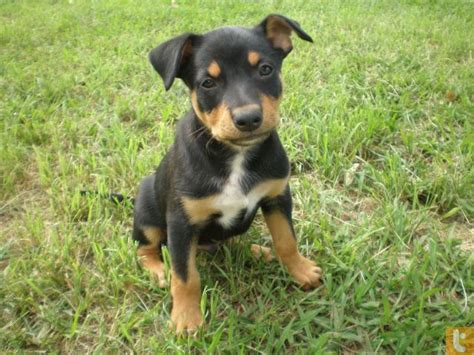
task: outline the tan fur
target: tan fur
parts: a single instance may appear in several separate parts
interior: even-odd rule
[[[214,123],[212,127],[213,134],[217,137],[222,137],[225,139],[239,133],[239,132],[234,125],[228,106],[224,103],[219,105],[213,110],[209,114],[209,120]]]
[[[262,128],[265,130],[274,128],[278,126],[280,119],[279,113],[278,111],[280,100],[279,98],[274,98],[270,96],[265,95],[261,95],[261,99],[263,115],[263,119]]]
[[[154,227],[146,227],[142,230],[145,236],[149,242],[150,243],[154,245],[157,245],[164,240],[166,236],[166,232],[163,229]]]
[[[221,212],[216,204],[219,200],[222,194],[215,194],[202,198],[195,199],[184,195],[181,200],[185,211],[191,223],[195,225],[205,222],[214,214]],[[287,177],[280,179],[273,179],[265,181],[255,186],[248,194],[254,194],[261,195],[265,198],[272,198],[282,194],[284,191],[289,178]]]
[[[289,272],[304,289],[309,289],[318,286],[322,271],[314,262],[304,257],[298,252],[295,238],[291,227],[286,217],[280,212],[272,212],[270,213],[264,213],[264,217],[271,234],[276,253],[282,262],[287,268]]]
[[[178,275],[173,270],[171,277],[171,291],[173,302],[171,317],[172,322],[178,334],[184,331],[195,331],[201,325],[203,321],[200,309],[200,299],[201,295],[200,286],[200,277],[196,267],[196,251],[197,247],[195,242],[193,242],[189,255],[188,262],[188,269],[186,282],[180,279]]]
[[[292,30],[287,23],[283,20],[277,17],[270,17],[267,21],[266,29],[267,37],[272,43],[274,48],[279,48],[288,53],[292,48],[292,43],[290,37]]]
[[[254,51],[249,51],[248,53],[248,57],[247,57],[249,62],[252,66],[256,66],[258,63],[260,59],[260,54]]]
[[[137,254],[140,258],[141,266],[150,271],[157,279],[158,284],[161,288],[165,287],[167,283],[165,276],[165,266],[162,260],[159,249],[159,245],[162,240],[166,237],[165,233],[162,229],[153,227],[148,227],[142,230],[150,244],[148,245],[143,245],[138,247]]]
[[[273,261],[275,258],[272,254],[270,248],[255,244],[251,244],[251,246],[250,250],[254,257],[258,259],[263,258],[264,261],[267,262]]]
[[[204,198],[196,199],[184,196],[182,199],[183,206],[189,219],[192,224],[199,224],[206,221],[211,215],[220,212],[213,206],[215,202],[219,197],[218,193]]]
[[[252,192],[258,192],[256,191],[263,193],[266,198],[273,198],[283,193],[286,187],[288,181],[288,177],[284,177],[286,178],[278,179],[273,179],[265,181],[255,186],[251,191]]]
[[[249,137],[249,134],[242,132],[235,127],[229,108],[225,103],[221,103],[210,112],[204,112],[199,109],[199,105],[197,99],[197,95],[195,89],[191,93],[191,100],[194,111],[200,120],[211,132],[214,138],[225,143],[229,141],[233,141]],[[278,110],[280,101],[280,98],[275,98],[265,95],[260,96],[263,115],[263,121],[261,126],[256,130],[251,133],[255,135],[261,134],[268,132],[277,127],[279,122],[279,114]]]
[[[240,132],[234,125],[232,119],[228,106],[222,103],[215,108],[210,112],[204,112],[200,110],[197,100],[196,92],[192,90],[191,95],[191,99],[192,105],[196,114],[201,121],[211,132],[214,137],[219,140],[224,141],[230,139],[234,136],[239,136]]]
[[[211,76],[215,78],[219,77],[220,73],[221,73],[221,69],[217,62],[216,61],[212,61],[208,67],[208,72]]]

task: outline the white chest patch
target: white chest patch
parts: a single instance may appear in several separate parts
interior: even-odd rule
[[[233,160],[230,167],[230,173],[222,188],[221,192],[204,197],[195,199],[187,196],[182,197],[183,206],[190,220],[194,224],[199,224],[208,221],[210,217],[216,214],[220,215],[216,221],[225,228],[230,228],[235,223],[235,219],[243,212],[249,215],[263,198],[273,198],[284,193],[286,187],[288,182],[288,174],[286,177],[274,179],[268,179],[255,184],[249,192],[245,193],[242,188],[241,183],[248,171],[245,170],[245,157],[243,153],[239,153]]]
[[[234,159],[231,166],[231,172],[227,181],[224,186],[222,192],[215,201],[213,207],[221,212],[222,216],[217,221],[224,227],[230,227],[235,219],[245,208],[248,212],[253,210],[257,204],[265,195],[268,192],[261,189],[253,189],[246,194],[244,194],[240,183],[242,178],[245,174],[244,163],[245,165],[245,157],[244,153],[239,153]]]

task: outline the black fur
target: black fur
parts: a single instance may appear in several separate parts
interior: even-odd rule
[[[100,196],[100,197],[111,201],[115,203],[115,204],[128,203],[132,205],[134,205],[135,201],[135,199],[118,193],[106,193],[104,194],[97,191],[80,190],[80,194],[81,196],[94,195]]]

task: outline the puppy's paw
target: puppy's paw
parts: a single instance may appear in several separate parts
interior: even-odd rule
[[[165,275],[165,265],[162,259],[157,250],[156,246],[143,246],[138,248],[138,255],[143,268],[149,271],[152,277],[156,280],[159,287],[163,288],[167,286],[167,281]]]
[[[198,329],[202,326],[203,322],[201,312],[198,306],[179,309],[173,308],[171,316],[171,322],[172,320],[171,328],[175,330],[178,335],[183,335],[196,333]]]
[[[258,259],[262,258],[266,262],[270,262],[274,260],[276,258],[272,255],[271,248],[255,244],[252,244],[250,248],[251,252],[256,259]]]
[[[160,264],[162,265],[157,265],[153,268],[148,271],[150,271],[152,276],[156,281],[158,285],[159,288],[163,288],[167,287],[168,283],[166,279],[165,272],[165,267],[163,263]]]
[[[287,264],[288,269],[290,273],[301,286],[305,290],[309,290],[315,288],[320,285],[320,281],[322,274],[322,269],[317,266],[316,263],[298,254],[298,256],[294,258],[291,262]]]

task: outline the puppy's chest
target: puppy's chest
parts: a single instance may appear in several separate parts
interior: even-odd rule
[[[246,191],[242,188],[242,183],[249,172],[245,170],[243,156],[238,155],[232,163],[230,173],[220,192],[203,198],[197,199],[186,197],[183,198],[183,205],[190,220],[194,224],[204,223],[214,216],[216,222],[226,229],[232,227],[239,218],[244,219],[252,213],[262,199],[269,197],[271,198],[283,193],[287,183],[288,177],[280,179],[267,179],[252,186],[250,190]]]
[[[261,189],[253,189],[246,193],[244,193],[241,183],[244,177],[244,173],[243,169],[238,168],[232,172],[227,181],[224,185],[221,193],[217,195],[212,207],[218,211],[220,217],[216,220],[224,227],[230,227],[235,219],[240,215],[245,215],[253,211],[262,198],[265,197],[266,192]]]

